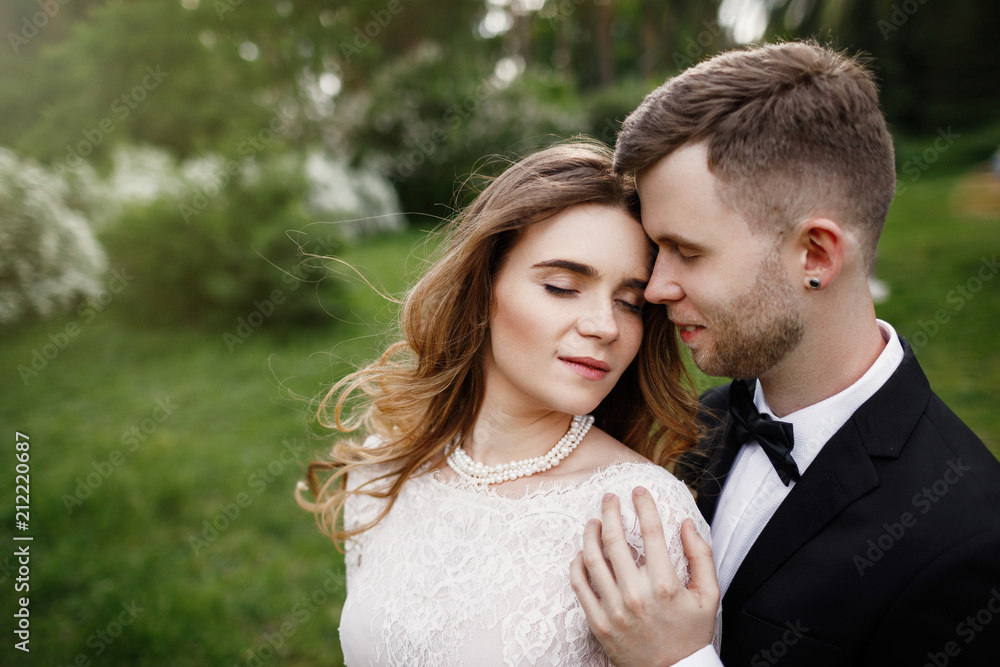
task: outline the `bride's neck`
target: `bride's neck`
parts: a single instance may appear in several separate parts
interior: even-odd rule
[[[550,411],[534,411],[517,413],[484,403],[471,434],[464,437],[462,446],[475,461],[491,465],[540,456],[548,452],[568,430],[572,416],[563,413]]]

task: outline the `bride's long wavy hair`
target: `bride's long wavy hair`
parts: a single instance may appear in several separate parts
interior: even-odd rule
[[[461,433],[471,433],[484,397],[483,347],[488,343],[495,276],[507,256],[527,228],[573,206],[594,203],[624,210],[639,223],[639,204],[633,178],[613,171],[611,150],[597,142],[578,140],[546,148],[514,163],[488,185],[450,224],[451,237],[443,252],[404,299],[400,320],[401,340],[391,345],[377,361],[347,376],[331,388],[318,407],[321,425],[344,434],[360,429],[376,437],[362,447],[361,439],[343,439],[335,444],[327,459],[312,463],[296,494],[301,506],[315,512],[318,525],[341,548],[343,541],[374,526],[389,512],[404,482],[442,462],[448,445]],[[610,393],[593,412],[598,427],[657,464],[667,465],[695,443],[697,397],[680,357],[674,328],[662,306],[644,308],[641,350]],[[383,510],[371,523],[349,530],[342,527],[341,515],[345,501],[353,493],[388,499]],[[347,475],[355,468],[378,464],[387,471],[356,490],[346,488]],[[306,487],[315,500],[301,496]]]

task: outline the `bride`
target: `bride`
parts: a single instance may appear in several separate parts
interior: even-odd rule
[[[327,460],[312,464],[296,496],[346,553],[347,597],[341,617],[340,636],[346,665],[607,665],[609,660],[594,637],[569,582],[570,563],[582,547],[582,524],[600,516],[602,496],[609,491],[621,497],[626,534],[640,566],[645,558],[630,494],[640,484],[657,503],[675,570],[686,585],[690,576],[678,533],[683,520],[691,516],[703,537],[709,532],[686,487],[663,468],[696,440],[696,398],[688,383],[666,308],[645,308],[643,296],[655,253],[638,220],[638,201],[632,180],[613,173],[608,149],[590,142],[577,142],[544,149],[507,168],[454,222],[451,242],[406,298],[401,319],[402,338],[377,361],[333,386],[320,407],[323,422],[342,433],[362,429],[366,439],[338,441]],[[348,416],[348,399],[360,397],[362,406]]]

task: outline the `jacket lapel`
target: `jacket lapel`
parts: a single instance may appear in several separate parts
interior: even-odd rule
[[[732,609],[740,608],[748,597],[781,565],[848,505],[878,485],[878,476],[856,428],[850,420],[826,445],[764,528],[742,562],[725,594],[723,606]]]
[[[844,425],[827,443],[765,527],[744,559],[724,597],[723,606],[732,609],[740,608],[746,600],[766,579],[847,506],[877,486],[880,482],[871,458],[897,458],[925,409],[930,396],[929,385],[909,346],[903,340],[904,359],[894,374]]]
[[[705,430],[704,440],[706,444],[704,450],[710,458],[708,465],[698,485],[697,506],[707,522],[711,524],[718,501],[739,447],[735,442],[733,430],[729,428],[731,421],[729,410],[729,393],[730,385],[724,385],[707,392],[700,405],[700,420]]]

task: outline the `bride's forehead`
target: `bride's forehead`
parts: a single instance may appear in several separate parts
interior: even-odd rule
[[[613,275],[644,272],[651,257],[652,247],[640,223],[623,210],[609,207],[591,205],[568,209],[525,229],[516,243],[508,253],[504,266],[525,268],[554,260],[566,260],[593,266],[599,273]]]

